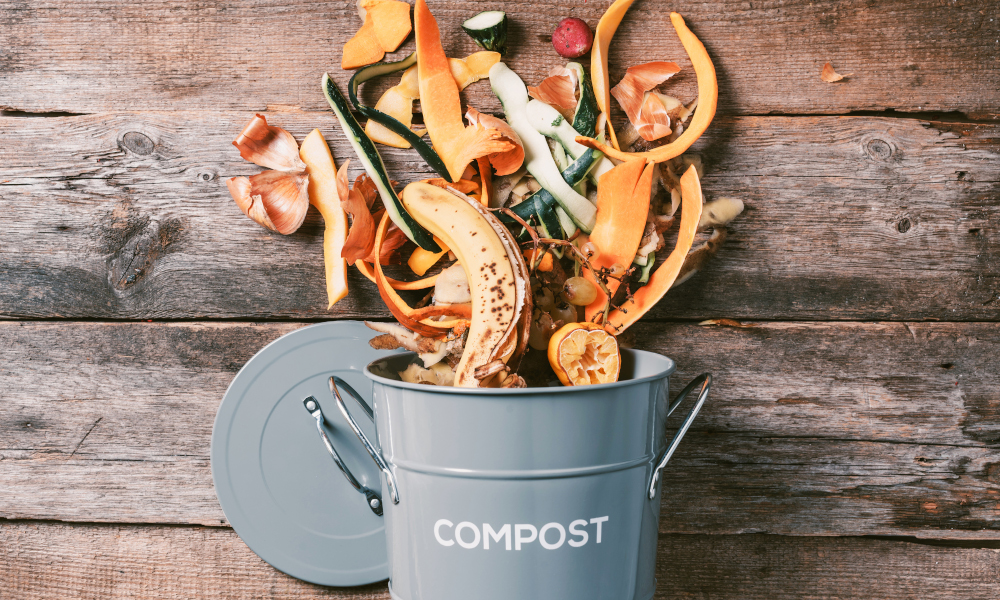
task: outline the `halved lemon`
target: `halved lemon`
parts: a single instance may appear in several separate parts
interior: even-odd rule
[[[616,338],[599,325],[592,323],[569,323],[557,330],[550,339],[548,347],[548,355],[549,361],[559,380],[565,385],[584,385],[614,382],[618,380],[621,362],[619,347]]]

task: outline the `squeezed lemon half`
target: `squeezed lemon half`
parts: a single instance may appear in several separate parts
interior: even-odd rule
[[[621,360],[617,339],[598,325],[591,323],[570,323],[557,330],[551,337],[548,348],[549,362],[560,381],[565,385],[584,385],[616,382],[619,376]]]

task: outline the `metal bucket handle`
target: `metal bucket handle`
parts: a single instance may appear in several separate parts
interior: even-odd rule
[[[667,464],[704,404],[711,387],[712,377],[710,373],[703,373],[697,377],[686,386],[669,405],[667,413],[668,417],[695,388],[702,385],[695,404],[691,409],[659,459],[652,473],[648,488],[648,497],[652,500],[656,494],[656,486],[659,480],[660,472]]]
[[[341,385],[358,402],[368,417],[374,421],[374,414],[371,408],[357,392],[344,380],[336,376],[331,376],[329,382],[331,391],[334,395],[339,409],[351,428],[373,460],[385,476],[391,499],[394,504],[399,504],[399,497],[395,478],[384,459],[360,428],[349,412],[339,392]],[[382,514],[380,509],[377,514]]]

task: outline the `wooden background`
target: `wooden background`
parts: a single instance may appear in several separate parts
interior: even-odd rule
[[[671,9],[681,12],[712,53],[720,74],[720,114],[697,148],[705,157],[705,195],[742,197],[748,205],[715,262],[661,303],[637,329],[636,346],[667,353],[680,364],[676,385],[707,369],[717,377],[711,400],[666,473],[658,598],[1000,598],[1000,36],[1000,12],[994,0],[733,1],[639,0],[625,20],[611,52],[612,80],[638,61],[675,60],[685,68],[670,90],[687,100],[694,96],[694,76],[667,19]],[[325,311],[320,219],[311,213],[304,228],[289,238],[270,234],[241,215],[226,191],[224,178],[256,172],[229,143],[255,111],[300,137],[320,126],[339,161],[354,157],[320,94],[319,77],[329,68],[343,84],[339,49],[359,24],[352,1],[0,0],[0,443],[0,598],[388,598],[385,583],[347,591],[317,587],[286,577],[259,560],[229,528],[212,489],[208,447],[214,414],[226,387],[241,365],[266,343],[309,322],[334,318],[387,318],[373,286],[352,275],[352,294],[331,313]],[[510,65],[533,84],[558,60],[546,38],[560,17],[573,14],[596,26],[606,1],[490,2],[513,16]],[[487,5],[466,0],[432,3],[450,56],[463,56],[475,47],[456,25]],[[390,172],[405,183],[429,172],[412,152],[385,151]],[[486,84],[480,82],[464,94],[480,110],[499,110]],[[824,84],[818,73],[828,60],[848,79]]]

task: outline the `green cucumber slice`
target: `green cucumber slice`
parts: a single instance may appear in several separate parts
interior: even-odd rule
[[[533,197],[535,207],[535,211],[539,221],[539,226],[543,235],[551,239],[562,239],[562,227],[553,206],[554,205],[558,206],[553,198],[549,195],[552,199],[550,203],[536,193]]]
[[[572,219],[558,203],[551,193],[543,188],[530,197],[510,209],[526,221],[533,215],[538,215],[539,219],[543,218],[534,208],[534,204],[528,200],[537,199],[554,209],[559,228],[549,228],[547,236],[556,239],[565,239],[578,227]],[[602,157],[602,153],[595,150],[586,153],[567,167],[561,174],[565,182],[571,186],[576,185],[584,179],[589,171],[596,163],[596,159]],[[504,213],[499,213],[501,221],[510,228],[521,226],[515,219]]]
[[[384,205],[391,219],[404,233],[408,238],[419,246],[431,252],[439,252],[440,248],[431,234],[414,220],[405,210],[391,184],[383,161],[374,144],[355,119],[346,100],[336,84],[328,74],[324,74],[322,84],[325,97],[336,115],[348,139],[368,174],[374,181]]]
[[[396,119],[374,108],[362,104],[359,100],[357,95],[360,84],[379,76],[407,69],[417,63],[417,54],[413,52],[401,61],[386,63],[378,63],[360,69],[351,77],[348,88],[349,95],[351,102],[357,111],[367,118],[379,123],[405,139],[427,163],[431,168],[448,182],[452,182],[447,168],[439,156],[430,145],[408,127]]]
[[[502,55],[506,53],[508,19],[504,11],[484,11],[463,22],[462,29],[475,41],[477,45],[487,50],[498,52]]]

